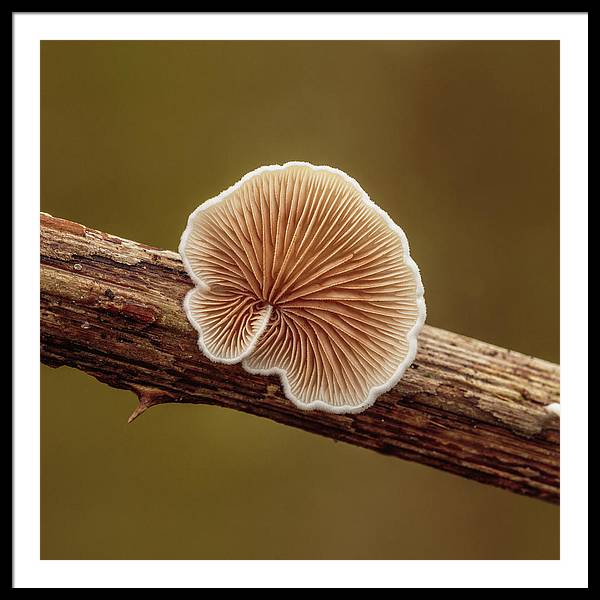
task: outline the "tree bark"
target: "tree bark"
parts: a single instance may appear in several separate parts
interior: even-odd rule
[[[192,285],[177,254],[129,241],[41,213],[41,361],[53,367],[67,365],[85,371],[110,386],[133,390],[140,401],[130,420],[152,405],[168,402],[210,404],[236,409],[372,450],[429,465],[468,478],[555,503],[559,501],[559,419],[549,405],[559,402],[559,366],[427,325],[420,336],[418,356],[399,384],[364,412],[352,416],[297,409],[284,397],[277,377],[252,376],[237,365],[213,364],[198,350],[197,337],[182,308],[182,299]]]

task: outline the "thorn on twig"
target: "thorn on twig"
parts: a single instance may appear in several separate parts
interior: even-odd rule
[[[152,406],[166,402],[169,395],[161,391],[143,386],[132,386],[131,388],[138,397],[139,403],[131,414],[128,419],[128,423],[131,423],[139,416]]]
[[[129,417],[127,423],[128,421],[128,424],[132,422],[140,415],[147,410],[148,406],[149,405],[143,404],[141,401],[136,407]]]

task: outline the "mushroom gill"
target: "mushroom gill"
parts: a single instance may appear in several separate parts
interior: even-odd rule
[[[199,333],[199,347],[211,360],[229,363],[243,361],[244,368],[253,373],[280,375],[286,396],[300,408],[328,410],[334,412],[360,412],[398,381],[416,354],[416,338],[425,318],[423,290],[417,266],[410,257],[405,234],[366,194],[354,180],[336,169],[297,162],[254,170],[228,190],[201,205],[190,217],[179,248],[185,265],[197,286],[186,296],[185,307],[189,319]]]

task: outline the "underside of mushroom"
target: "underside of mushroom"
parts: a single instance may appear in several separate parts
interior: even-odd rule
[[[230,189],[201,205],[190,217],[179,248],[185,265],[197,286],[186,296],[185,307],[189,319],[199,333],[199,347],[209,359],[222,362],[240,362],[249,372],[280,375],[286,396],[300,408],[328,410],[334,412],[357,412],[372,404],[376,397],[394,385],[415,356],[417,336],[425,317],[423,289],[417,267],[408,254],[408,245],[401,229],[373,203],[355,181],[339,170],[302,163],[288,163],[282,166],[263,167],[249,174]]]

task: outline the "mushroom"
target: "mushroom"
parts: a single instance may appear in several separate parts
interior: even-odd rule
[[[379,395],[395,386],[415,357],[418,336],[425,319],[424,291],[417,266],[410,256],[406,235],[381,208],[374,204],[356,181],[338,169],[299,162],[257,168],[218,196],[203,203],[190,215],[179,248],[186,269],[195,284],[183,302],[189,320],[199,334],[198,345],[208,359],[223,363],[240,363],[250,373],[280,376],[285,395],[300,409],[319,409],[336,413],[358,413],[371,405]]]

